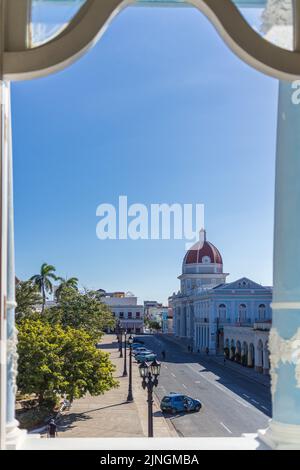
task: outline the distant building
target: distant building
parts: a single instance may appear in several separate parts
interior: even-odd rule
[[[272,299],[272,287],[263,286],[245,277],[230,283],[226,283],[226,278],[229,274],[223,272],[223,262],[219,250],[211,243],[206,240],[206,234],[203,229],[200,233],[200,239],[185,255],[182,267],[182,273],[179,277],[181,284],[180,291],[169,298],[169,303],[173,310],[174,320],[173,330],[175,335],[181,338],[194,347],[194,351],[216,353],[226,352],[229,357],[261,372],[268,372],[269,368],[268,337],[272,316],[270,304]]]
[[[144,301],[144,312],[145,320],[153,321],[158,322],[160,326],[163,333],[166,333],[168,329],[168,307],[164,306],[160,303],[156,301]]]
[[[168,314],[167,325],[167,329],[166,333],[171,334],[173,333],[173,311],[172,307],[169,306],[168,309]]]
[[[110,307],[113,315],[119,323],[120,327],[127,330],[127,332],[137,333],[138,334],[143,332],[144,328],[144,314],[143,305],[137,305],[137,297],[131,293],[119,292],[113,292],[109,293],[102,290],[103,294],[101,301]]]

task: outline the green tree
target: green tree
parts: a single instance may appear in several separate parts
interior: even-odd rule
[[[18,369],[18,388],[21,393],[36,394],[41,405],[47,399],[55,400],[55,396],[66,394],[70,400],[82,397],[87,393],[94,395],[99,395],[113,387],[118,386],[118,382],[113,378],[114,366],[111,362],[108,354],[95,348],[94,339],[86,331],[69,327],[65,328],[58,324],[52,325],[44,320],[38,318],[33,320],[25,319],[19,324],[18,347],[19,360]]]
[[[83,329],[94,338],[95,342],[100,340],[104,330],[108,328],[114,328],[115,324],[115,320],[109,308],[95,297],[93,292],[86,291],[88,292],[81,293],[70,287],[64,287],[61,292],[57,305],[45,311],[45,318],[52,323],[59,323],[64,327],[70,327],[78,329]]]
[[[34,314],[36,307],[41,304],[41,296],[39,292],[38,287],[31,281],[19,281],[16,286],[16,300],[17,304],[16,311],[16,321],[19,322],[22,318],[27,317]]]
[[[62,350],[62,355],[64,359],[63,364],[63,375],[65,379],[63,390],[67,397],[72,402],[74,398],[79,398],[84,396],[87,392],[94,396],[99,395],[112,388],[117,386],[117,382],[112,375],[115,368],[109,358],[109,354],[95,348],[94,340],[87,332],[81,329],[76,329],[68,327],[65,334],[65,341]]]
[[[48,292],[52,293],[53,289],[53,280],[57,280],[57,276],[53,273],[57,270],[54,266],[43,263],[40,269],[40,273],[33,275],[30,279],[38,288],[42,295],[42,313],[44,313],[46,300],[46,293]]]
[[[29,394],[36,393],[41,404],[47,398],[53,399],[60,388],[60,385],[64,383],[64,378],[62,373],[63,363],[63,357],[60,355],[62,346],[64,334],[58,325],[51,325],[47,322],[36,319],[24,319],[18,326],[18,373],[17,380],[18,388],[22,393]]]
[[[148,323],[149,328],[153,330],[157,330],[157,331],[161,329],[161,326],[159,322],[158,321],[150,320]]]
[[[67,288],[71,288],[77,290],[78,290],[78,278],[74,277],[69,278],[65,278],[57,277],[57,281],[58,279],[60,282],[59,286],[56,288],[55,293],[56,300],[58,301],[61,294],[63,290]]]

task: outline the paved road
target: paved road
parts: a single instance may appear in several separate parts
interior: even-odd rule
[[[159,378],[159,384],[155,392],[160,400],[169,391],[184,393],[201,400],[202,408],[199,413],[183,414],[168,417],[174,426],[179,435],[183,437],[218,436],[239,436],[243,433],[253,433],[260,429],[267,428],[268,420],[271,415],[271,397],[268,388],[245,378],[234,371],[207,359],[183,352],[179,346],[165,339],[149,335],[143,338],[147,347],[160,354],[163,348],[166,352],[166,360],[162,363],[161,374]]]

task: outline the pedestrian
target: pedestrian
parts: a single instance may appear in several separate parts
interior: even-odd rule
[[[206,352],[207,356],[209,353],[209,349],[210,348],[206,347]]]
[[[165,360],[166,356],[166,354],[164,350],[163,350],[161,354],[162,355],[162,359]]]
[[[188,351],[189,353],[191,348],[189,344],[188,346]]]
[[[47,437],[52,438],[58,437],[57,436],[57,426],[54,419],[51,419],[48,425],[47,433]]]
[[[65,410],[69,411],[71,407],[71,405],[70,401],[65,398],[63,404]]]

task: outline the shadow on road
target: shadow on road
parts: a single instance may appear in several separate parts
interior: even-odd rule
[[[116,341],[111,342],[113,343],[101,343],[101,342],[96,344],[96,348],[99,349],[103,350],[110,349],[116,349],[116,351],[119,347],[119,343]]]
[[[161,336],[157,337],[153,336],[146,339],[145,344],[151,349],[158,354],[158,359],[162,361],[161,353],[163,349],[166,351],[166,357],[163,364],[197,364],[199,367],[198,372],[205,374],[213,373],[216,377],[214,380],[242,398],[242,399],[258,409],[266,415],[271,417],[272,413],[271,408],[271,393],[270,388],[263,384],[254,381],[250,378],[234,370],[229,366],[217,364],[214,360],[209,358],[209,356],[203,356],[183,351],[179,345]],[[258,403],[249,396],[246,391],[254,386],[268,405],[268,409],[262,410]],[[162,342],[161,350],[156,342]],[[249,395],[252,395],[250,390]]]

